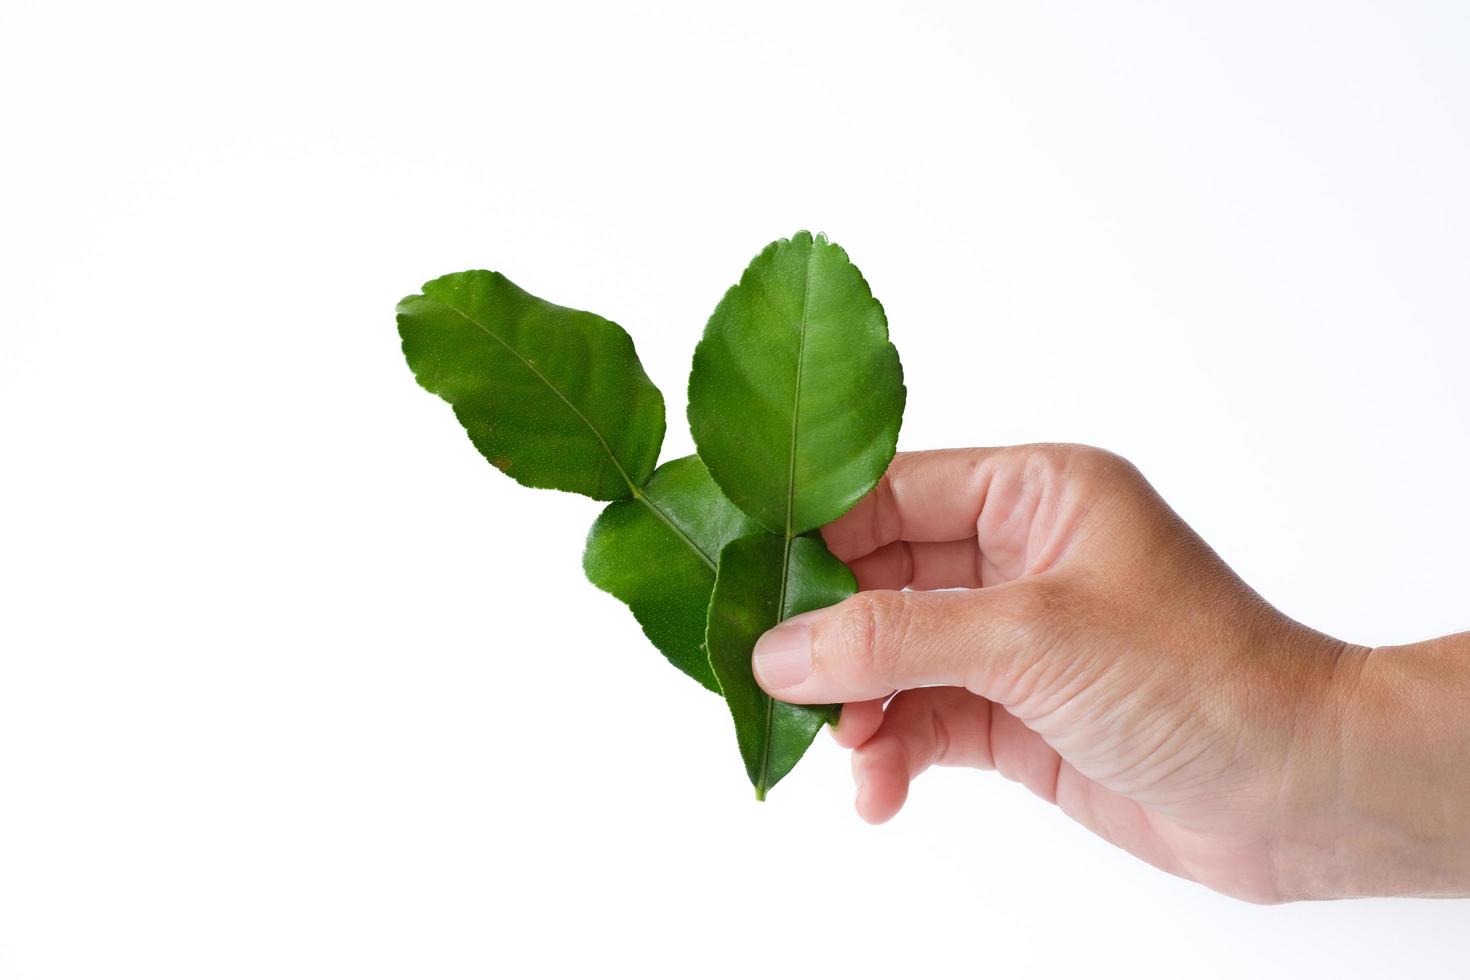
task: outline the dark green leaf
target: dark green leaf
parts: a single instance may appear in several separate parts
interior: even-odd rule
[[[495,272],[472,271],[448,275],[425,284],[422,293],[405,298],[398,306],[398,324],[405,355],[420,385],[448,401],[476,447],[491,463],[524,485],[576,492],[604,501],[627,498],[648,479],[654,468],[665,429],[663,398],[642,369],[630,338],[619,326],[595,314],[564,308],[534,297]]]
[[[831,706],[799,706],[773,700],[757,684],[751,671],[751,655],[756,640],[776,623],[791,616],[838,602],[857,591],[852,573],[813,535],[792,539],[760,532],[729,543],[721,554],[716,582],[709,608],[707,639],[710,661],[730,709],[747,772],[759,799],[794,767],[832,711]]]
[[[715,692],[720,691],[704,647],[707,612],[720,553],[728,542],[759,528],[720,492],[696,455],[663,463],[634,499],[613,502],[606,507],[590,531],[583,560],[586,575],[594,584],[628,604],[650,640],[673,664]]]
[[[905,397],[900,360],[889,340],[885,315],[860,273],[840,247],[804,231],[766,247],[718,305],[695,352],[689,387],[689,419],[699,453],[717,483],[735,503],[773,533],[793,536],[822,525],[841,515],[876,484],[894,455]]]

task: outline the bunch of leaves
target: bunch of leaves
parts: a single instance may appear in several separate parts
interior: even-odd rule
[[[840,516],[875,485],[893,457],[906,393],[883,309],[842,248],[804,231],[766,246],[718,303],[696,348],[689,382],[688,417],[698,453],[656,465],[666,426],[663,397],[645,373],[628,333],[610,320],[533,297],[496,271],[468,271],[437,278],[398,305],[397,318],[404,354],[419,384],[448,402],[477,449],[497,468],[526,486],[567,491],[610,502],[591,528],[582,562],[592,583],[626,603],[654,646],[676,667],[727,701],[748,776],[759,799],[794,767],[824,722],[836,721],[836,706],[797,706],[773,700],[758,686],[751,672],[751,652],[759,636],[784,618],[839,602],[857,589],[850,571],[826,549],[816,529]]]

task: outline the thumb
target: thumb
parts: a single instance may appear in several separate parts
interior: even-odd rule
[[[896,690],[931,685],[959,686],[994,700],[1004,700],[1012,680],[1047,653],[1059,606],[1057,586],[1045,575],[987,588],[939,592],[873,591],[860,593],[834,606],[805,613],[782,622],[761,637],[753,649],[752,671],[761,687],[775,699],[795,703],[841,703],[881,698]]]

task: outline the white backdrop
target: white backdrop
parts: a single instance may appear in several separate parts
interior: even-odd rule
[[[1405,641],[1470,627],[1467,358],[1470,354],[1470,9],[1460,3],[750,3],[78,4],[8,0],[0,8],[0,793],[0,978],[465,977],[739,974],[1253,977],[1463,976],[1470,956],[1470,902],[1373,901],[1264,908],[1238,904],[1140,865],[992,773],[930,772],[892,825],[871,829],[852,815],[847,760],[826,737],[764,806],[752,802],[722,705],[664,664],[621,605],[583,582],[578,556],[597,504],[515,485],[480,460],[442,403],[416,388],[396,346],[393,304],[437,273],[490,266],[555,302],[595,310],[627,326],[671,410],[665,457],[691,451],[683,407],[689,355],[712,305],[761,245],[806,226],[848,247],[886,306],[911,390],[901,449],[1055,439],[1098,443],[1128,455],[1251,583],[1296,618],[1360,644]]]

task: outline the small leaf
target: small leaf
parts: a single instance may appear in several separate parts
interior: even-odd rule
[[[651,641],[672,663],[711,690],[720,692],[705,650],[706,617],[720,553],[728,542],[758,530],[758,526],[730,502],[714,483],[696,455],[663,463],[634,499],[613,502],[604,509],[589,533],[582,564],[589,580],[627,604]]]
[[[404,353],[420,385],[448,401],[478,450],[497,467],[524,485],[577,492],[602,501],[628,498],[653,472],[665,427],[663,398],[641,367],[632,342],[623,328],[595,314],[564,308],[530,295],[498,273],[479,270],[443,276],[424,285],[423,292],[400,301],[397,318]]]
[[[792,537],[839,517],[876,484],[894,455],[906,395],[898,353],[889,340],[885,314],[860,273],[840,247],[804,231],[769,246],[754,259],[712,314],[695,353],[689,384],[689,419],[699,454],[723,491],[770,532]]]
[[[833,706],[799,706],[773,700],[756,683],[751,668],[751,655],[756,640],[776,623],[797,614],[836,603],[858,590],[853,574],[814,535],[790,539],[762,532],[730,542],[721,553],[715,587],[710,603],[707,636],[710,661],[730,709],[746,770],[759,799],[795,766],[824,722],[833,716]]]

